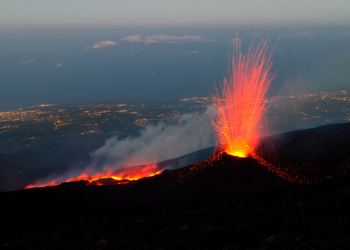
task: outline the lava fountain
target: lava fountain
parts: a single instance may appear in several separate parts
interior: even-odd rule
[[[267,92],[272,82],[277,75],[270,72],[272,64],[272,53],[269,53],[269,48],[266,41],[263,41],[255,47],[250,46],[246,55],[242,54],[240,41],[236,42],[233,53],[232,60],[228,68],[228,74],[220,84],[219,87],[215,86],[215,91],[212,97],[212,101],[216,109],[217,116],[211,120],[217,140],[216,143],[217,147],[224,150],[227,154],[239,157],[246,157],[251,153],[253,153],[263,133],[263,118],[265,115],[267,106],[266,97]]]

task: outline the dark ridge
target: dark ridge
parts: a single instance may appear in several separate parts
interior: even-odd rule
[[[3,233],[0,239],[0,246],[10,249],[261,249],[350,249],[349,181],[349,147],[346,143],[350,136],[350,124],[340,124],[331,126],[289,133],[282,136],[270,138],[267,142],[276,141],[280,143],[274,147],[273,153],[280,164],[270,164],[257,157],[239,158],[230,156],[220,151],[205,161],[175,170],[167,170],[158,175],[119,185],[88,185],[86,181],[66,183],[57,186],[0,193],[2,208],[0,212],[0,228]],[[97,180],[101,184],[118,184],[113,179]],[[271,154],[265,146],[265,154]]]
[[[284,180],[252,157],[240,158],[230,156],[223,152],[219,151],[203,162],[175,170],[169,170],[159,175],[134,181],[121,185],[108,185],[104,186],[88,185],[86,181],[64,183],[57,186],[0,193],[0,198],[5,205],[1,214],[2,228],[6,231],[4,239],[8,242],[12,242],[14,246],[21,246],[21,242],[15,242],[19,239],[25,239],[50,232],[56,232],[70,227],[72,222],[77,228],[91,220],[94,225],[101,218],[125,216],[131,216],[130,212],[135,210],[156,211],[162,207],[167,210],[177,207],[195,207],[201,204],[215,204],[220,200],[230,198],[243,199],[282,190],[290,190],[296,185]],[[116,184],[112,179],[103,179],[96,182],[109,182],[109,184]],[[116,210],[110,211],[111,207]]]
[[[49,176],[64,174],[71,170],[76,170],[69,166],[54,167],[53,166],[47,167],[40,167],[40,164],[34,164],[30,161],[30,157],[22,159],[23,157],[16,155],[6,155],[0,154],[0,191],[9,191],[22,189],[26,186],[33,183],[37,180],[44,179]],[[213,154],[215,148],[211,147],[194,152],[188,154],[174,159],[167,160],[157,163],[157,166],[160,170],[165,168],[170,169],[176,169],[205,160]],[[126,171],[130,173],[134,173],[145,166],[139,166],[129,167],[126,169],[120,170],[113,173],[117,176],[119,172]],[[28,171],[28,168],[31,169],[31,165],[39,166],[34,170]],[[89,165],[89,161],[85,161],[84,164],[78,164],[84,166]],[[31,158],[37,158],[44,157],[36,155],[32,155]],[[54,166],[58,163],[54,161]]]
[[[265,138],[262,141],[257,151],[262,157],[273,165],[282,169],[287,172],[291,172],[308,182],[316,182],[331,178],[335,176],[342,176],[349,167],[350,159],[350,123],[337,124],[327,125],[311,129],[308,129],[281,134]]]

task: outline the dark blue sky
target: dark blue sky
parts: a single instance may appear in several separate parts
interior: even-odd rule
[[[175,1],[153,0],[144,1],[140,0],[118,1],[112,0],[64,0],[56,1],[34,0],[13,0],[0,2],[0,111],[47,103],[98,103],[174,99],[195,96],[207,96],[212,87],[213,78],[219,81],[227,70],[227,54],[232,48],[232,40],[237,32],[242,40],[243,50],[252,43],[253,34],[260,35],[256,37],[256,41],[269,37],[270,46],[274,46],[278,36],[282,35],[274,54],[274,70],[280,69],[273,90],[275,94],[284,93],[284,89],[303,92],[310,91],[348,89],[349,83],[350,50],[348,45],[350,38],[350,2],[343,0],[288,0],[284,1],[272,0],[181,0]],[[283,62],[280,47],[284,55]],[[296,57],[299,59],[299,68]]]
[[[244,52],[251,43],[255,28],[205,28],[108,28],[23,29],[3,30],[0,34],[0,110],[2,111],[46,103],[92,103],[129,102],[151,100],[179,99],[184,97],[205,96],[212,90],[213,76],[217,82],[223,79],[223,73],[227,72],[227,53],[232,50],[232,40],[237,32],[242,41]],[[294,28],[292,33],[290,27],[268,28],[258,26],[255,41],[268,38],[271,47],[275,44],[279,35],[282,34],[273,55],[274,69],[279,71],[273,89],[275,94],[284,93],[287,85],[291,85],[294,92],[340,90],[349,90],[350,82],[350,27],[334,27],[320,28],[302,27]],[[300,70],[296,60],[297,54]],[[282,61],[281,48],[284,56]]]
[[[215,27],[250,25],[254,26],[258,21],[268,25],[287,25],[291,23],[295,25],[315,24],[320,25],[350,25],[350,2],[346,0],[258,0],[179,0],[175,1],[153,0],[130,0],[126,1],[106,0],[61,0],[57,1],[37,0],[6,0],[0,2],[0,27],[39,27],[62,26],[76,26],[80,27],[93,26],[123,26],[128,25],[153,27],[162,25],[173,26],[217,26]]]

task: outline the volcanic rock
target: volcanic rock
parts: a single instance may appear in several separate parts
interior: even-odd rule
[[[127,180],[116,180],[112,178],[105,178],[101,179],[94,181],[91,182],[90,185],[109,185],[126,184],[130,182]]]

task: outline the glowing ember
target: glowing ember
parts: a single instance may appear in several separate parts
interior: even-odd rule
[[[267,54],[268,50],[267,42],[263,40],[257,47],[250,46],[247,55],[243,55],[241,49],[241,41],[237,42],[233,53],[231,69],[228,70],[228,77],[224,79],[219,88],[215,87],[215,92],[212,99],[216,109],[217,117],[211,120],[217,139],[216,145],[230,155],[241,157],[247,157],[255,149],[262,134],[262,119],[266,112],[266,105],[265,98],[267,91],[273,80],[276,74],[271,74],[270,71],[272,65],[271,56]]]

